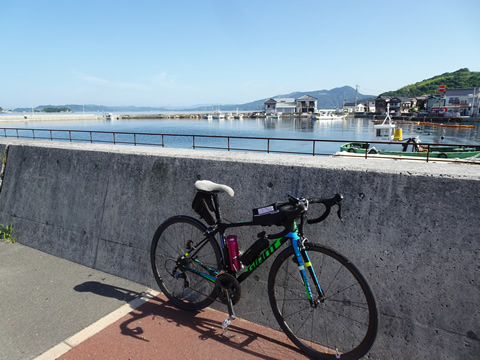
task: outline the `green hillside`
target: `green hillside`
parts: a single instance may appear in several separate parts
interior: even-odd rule
[[[383,96],[395,96],[414,97],[429,94],[434,94],[438,93],[438,85],[445,85],[447,89],[456,89],[480,87],[480,72],[472,72],[465,68],[451,73],[446,73],[418,82],[414,84],[405,86],[395,91],[391,91],[380,94]]]

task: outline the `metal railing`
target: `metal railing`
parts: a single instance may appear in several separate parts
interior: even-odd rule
[[[258,137],[214,135],[174,134],[131,132],[119,132],[88,130],[73,130],[21,128],[0,128],[0,137],[8,138],[42,140],[76,142],[97,144],[101,143],[141,146],[154,146],[167,147],[168,139],[177,138],[176,142],[172,141],[169,145],[173,148],[184,148],[218,150],[274,153],[319,156],[333,156],[337,151],[321,151],[321,144],[330,143],[344,144],[349,143],[366,144],[367,150],[357,151],[356,156],[366,158],[380,157],[377,153],[371,151],[370,144],[398,144],[398,142],[391,142],[348,140],[313,139]],[[425,157],[404,156],[400,159],[413,160],[432,161],[430,154],[430,147],[441,146],[460,147],[472,147],[480,149],[480,145],[421,143],[422,147],[427,149]],[[456,162],[475,163],[480,164],[480,155],[472,159],[456,159]],[[241,140],[250,142],[248,147],[241,147],[232,145],[233,140],[238,144]],[[295,151],[285,150],[279,143],[283,144],[288,143]],[[381,155],[382,158],[393,158],[398,159],[398,157],[386,155]],[[260,142],[260,146],[252,147],[252,142]],[[343,153],[343,155],[353,155],[350,153]]]

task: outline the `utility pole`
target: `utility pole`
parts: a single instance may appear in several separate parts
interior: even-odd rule
[[[356,85],[355,101],[355,107],[354,112],[356,112],[357,108],[357,101],[358,89],[358,85]]]

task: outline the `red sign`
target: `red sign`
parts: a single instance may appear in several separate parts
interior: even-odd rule
[[[446,90],[446,86],[444,85],[439,85],[438,87],[438,91],[441,92],[445,92]]]

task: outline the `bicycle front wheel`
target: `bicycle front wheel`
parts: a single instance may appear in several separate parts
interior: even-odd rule
[[[355,266],[346,258],[331,248],[306,242],[302,255],[309,284],[313,294],[313,303],[308,299],[306,290],[292,246],[286,249],[275,259],[270,272],[268,282],[268,291],[270,303],[276,319],[284,332],[294,344],[311,357],[318,359],[357,359],[365,355],[370,349],[375,339],[378,326],[378,311],[373,294],[364,278]],[[315,283],[314,276],[325,294],[321,299]]]
[[[218,294],[215,285],[215,278],[221,263],[221,257],[219,248],[215,238],[206,234],[206,227],[199,221],[193,218],[185,216],[177,216],[168,219],[158,228],[153,238],[151,248],[151,263],[154,276],[162,292],[166,295],[168,299],[178,307],[187,310],[197,310],[207,307],[214,301]]]

